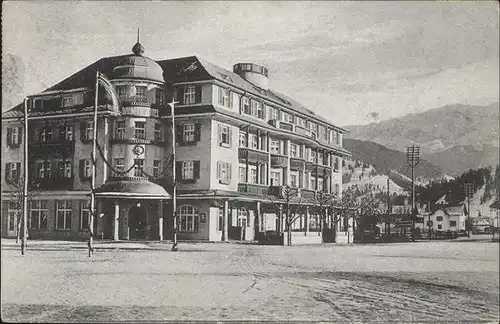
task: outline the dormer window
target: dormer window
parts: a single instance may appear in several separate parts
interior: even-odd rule
[[[147,87],[143,86],[136,86],[136,101],[141,102],[146,102],[147,100]]]
[[[249,115],[250,115],[250,101],[248,97],[243,97],[242,103],[243,107],[243,113]]]
[[[73,106],[73,97],[71,96],[67,96],[69,97],[64,97],[62,100],[62,107],[68,107]]]

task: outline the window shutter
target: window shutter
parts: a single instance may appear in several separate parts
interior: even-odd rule
[[[17,162],[16,165],[17,172],[17,176],[16,180],[19,180],[20,179],[21,171],[21,163],[19,162]]]
[[[80,138],[82,141],[87,139],[85,137],[85,132],[86,124],[85,122],[81,122],[80,125]]]
[[[231,108],[232,110],[233,106],[233,94],[230,90],[229,92],[228,97],[229,108]]]
[[[16,144],[21,144],[22,142],[23,131],[23,127],[18,127],[18,140]]]
[[[176,100],[178,100],[180,104],[184,104],[184,95],[185,87],[180,87],[178,90],[178,97],[180,97]]]
[[[201,124],[199,123],[195,123],[195,141],[197,142],[201,140]]]
[[[221,179],[221,170],[222,166],[221,162],[217,162],[217,179]]]
[[[228,131],[228,141],[230,148],[232,145],[232,130],[229,126]]]
[[[218,130],[218,140],[219,146],[222,142],[222,131],[221,126],[219,123],[217,128]]]
[[[193,161],[193,175],[194,179],[199,179],[200,177],[200,161]]]
[[[267,111],[266,107],[267,108],[265,104],[263,103],[261,103],[262,107],[262,117],[265,121],[266,117],[266,109]]]
[[[226,163],[227,171],[227,180],[230,181],[231,181],[231,163]]]
[[[177,161],[176,164],[176,182],[180,180],[182,180],[182,163],[181,161]]]
[[[5,166],[5,179],[7,183],[11,183],[10,174],[10,163],[6,163]]]
[[[178,145],[183,145],[183,135],[182,137],[183,129],[183,125],[176,125],[176,142],[180,144]]]
[[[80,179],[84,179],[85,175],[84,170],[85,165],[85,161],[84,159],[80,159],[79,162],[79,175]]]
[[[7,131],[7,145],[10,146],[12,145],[12,128],[8,128]]]
[[[202,87],[201,85],[197,85],[195,89],[195,103],[201,103],[202,99]]]

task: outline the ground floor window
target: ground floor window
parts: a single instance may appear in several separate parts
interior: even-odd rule
[[[178,230],[181,232],[198,232],[199,220],[198,210],[194,207],[189,205],[185,205],[179,207],[177,211],[178,223]]]
[[[41,200],[37,201],[32,201],[31,204],[31,223],[30,228],[33,229],[46,229],[47,227],[47,218],[48,214],[47,201],[45,200]]]
[[[57,215],[56,220],[56,229],[62,229],[67,230],[71,229],[71,224],[72,210],[71,201],[61,201],[61,200],[56,203],[57,208],[56,215]]]
[[[218,226],[217,230],[220,231],[222,231],[224,226],[224,210],[223,208],[219,208],[218,211]]]
[[[89,228],[89,218],[90,214],[89,211],[89,207],[90,203],[87,201],[81,201],[80,204],[80,230],[88,230]]]
[[[18,202],[9,202],[8,207],[8,227],[9,231],[15,231],[18,219],[21,213],[21,209]]]
[[[249,215],[248,210],[245,208],[239,208],[238,211],[238,215],[237,213],[238,218],[237,221],[238,227],[248,227],[250,226]]]

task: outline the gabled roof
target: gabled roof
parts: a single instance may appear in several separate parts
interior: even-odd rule
[[[440,208],[435,211],[431,213],[431,215],[435,214],[438,210],[441,210],[446,214],[450,216],[457,215],[462,215],[464,212],[464,208],[462,205],[460,206],[446,207]]]

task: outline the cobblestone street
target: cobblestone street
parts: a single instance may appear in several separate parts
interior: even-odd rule
[[[325,245],[319,246],[272,247],[230,244],[180,244],[181,250],[177,253],[153,248],[144,251],[122,250],[99,250],[89,259],[85,250],[54,250],[31,248],[24,257],[12,247],[2,249],[2,321],[51,321],[200,320],[322,320],[339,322],[400,321],[437,321],[448,320],[477,322],[499,320],[499,244],[484,242],[417,242],[419,243],[340,246]]]

